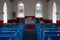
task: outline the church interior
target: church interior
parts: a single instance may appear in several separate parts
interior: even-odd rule
[[[0,40],[60,40],[60,0],[0,0]]]

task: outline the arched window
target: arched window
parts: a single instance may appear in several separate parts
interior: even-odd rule
[[[35,11],[36,9],[35,13],[35,17],[38,18],[42,18],[43,16],[42,9],[42,5],[39,1],[36,5]]]
[[[24,5],[21,1],[18,5],[18,10],[17,17],[24,18]]]
[[[4,12],[3,17],[3,22],[6,23],[7,23],[7,3],[5,1],[3,8],[3,14]]]
[[[52,17],[53,23],[56,23],[56,19],[57,19],[56,15],[57,9],[55,1],[53,4],[53,19]]]

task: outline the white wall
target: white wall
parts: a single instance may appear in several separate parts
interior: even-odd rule
[[[4,1],[0,0],[0,20],[4,19],[3,18],[2,12],[3,8],[3,2]]]
[[[50,0],[48,3],[48,16],[49,14],[48,19],[52,20],[50,19],[52,19],[53,7],[53,0]]]
[[[57,16],[57,20],[60,20],[60,0],[52,0],[48,3],[44,0],[14,0],[14,2],[10,2],[9,0],[0,0],[0,20],[3,20],[3,13],[2,15],[3,10],[3,6],[4,2],[7,2],[8,10],[8,19],[12,19],[13,17],[12,16],[12,12],[15,11],[17,15],[17,5],[19,1],[22,1],[24,3],[25,7],[25,16],[35,16],[35,6],[37,2],[41,1],[41,2],[43,5],[43,13],[44,17],[42,18],[47,19],[52,19],[52,5],[54,1],[56,2],[57,6],[57,12],[58,12]]]
[[[44,0],[21,0],[24,4],[25,6],[25,16],[35,16],[35,9],[36,3],[40,1],[43,5],[43,12],[44,18],[45,18],[49,17],[46,15],[48,14],[47,11],[47,2]],[[4,2],[7,2],[8,12],[8,19],[12,19],[13,17],[12,18],[12,13],[13,11],[16,12],[17,15],[17,5],[20,0],[13,0],[15,1],[11,2],[8,0],[0,0],[0,6],[1,4],[0,9],[0,13],[1,17],[0,15],[0,20],[3,20],[3,13],[2,15],[3,10],[3,6]]]
[[[57,20],[60,20],[60,0],[52,0],[48,3],[48,15],[49,13],[48,19],[52,20],[53,8],[53,2],[55,1],[55,2],[57,6]]]
[[[8,14],[8,19],[12,19],[12,13],[11,15],[12,11],[11,8],[12,10],[12,3],[8,0],[0,0],[0,20],[3,20],[3,10],[4,2],[8,3],[7,4],[7,6],[8,10],[7,8],[8,12],[7,11]]]
[[[25,16],[35,16],[35,7],[37,2],[41,1],[41,2],[43,5],[43,10],[44,18],[45,18],[49,17],[44,14],[47,14],[47,4],[45,0],[21,0],[24,4],[25,6]],[[17,5],[20,0],[15,0],[14,0],[13,9],[14,7],[13,11],[16,11],[17,14]]]
[[[57,20],[60,20],[60,0],[55,0],[57,5]]]

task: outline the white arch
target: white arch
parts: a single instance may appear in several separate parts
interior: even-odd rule
[[[21,3],[17,6],[25,6],[23,5],[25,4]]]
[[[55,1],[53,4],[53,15],[52,22],[55,23],[56,23],[57,15],[56,17],[57,7]]]
[[[38,18],[42,18],[43,17],[43,13],[42,6],[41,2],[39,2],[36,4],[35,11],[35,17]]]
[[[23,2],[19,2],[17,7],[18,7],[17,11],[18,9],[17,16],[17,17],[22,18],[24,18],[24,3]]]
[[[4,15],[3,13],[3,22],[6,23],[7,23],[7,4],[8,3],[4,2],[3,11]]]

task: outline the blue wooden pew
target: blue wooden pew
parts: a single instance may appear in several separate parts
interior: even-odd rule
[[[48,39],[53,40],[60,40],[60,29],[44,29],[44,36],[45,40],[50,40]]]
[[[38,26],[43,29],[44,28],[54,28],[58,29],[58,27],[60,27],[60,26],[57,26],[57,24],[55,24],[45,23],[43,24],[35,24]]]
[[[38,36],[38,40],[44,40],[44,33],[42,29],[40,29],[40,27],[36,25],[36,31]]]
[[[55,24],[51,25],[53,24],[36,24],[36,27],[39,28],[35,30],[38,30],[38,38],[39,36],[38,40],[39,40],[39,37],[40,39],[42,35],[43,37],[42,36],[43,40],[60,40],[60,28],[58,28]],[[42,40],[41,38],[40,40]]]
[[[22,40],[23,32],[23,30],[24,24],[20,24],[17,26],[12,28],[10,27],[6,27],[0,28],[0,34],[4,36],[2,37],[1,35],[0,39],[2,40],[5,40],[6,39],[7,40]],[[5,38],[5,39],[1,39],[4,38]],[[14,23],[14,25],[15,25],[15,24]]]
[[[6,23],[8,24],[3,24],[1,28],[9,28],[20,27],[19,25],[21,25],[22,27],[23,24],[11,23]]]
[[[3,40],[14,40],[12,39],[17,40],[19,39],[15,36],[18,36],[14,34],[18,31],[17,30],[13,30],[9,29],[10,30],[6,29],[8,30],[3,29],[1,30],[0,31],[0,39]]]

